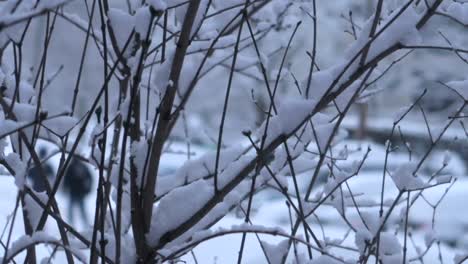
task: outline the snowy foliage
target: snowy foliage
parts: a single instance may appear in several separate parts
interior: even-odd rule
[[[318,1],[171,0],[125,1],[10,0],[0,3],[0,161],[4,174],[13,179],[17,190],[17,197],[8,197],[15,206],[0,238],[4,253],[0,260],[34,263],[40,254],[44,261],[98,263],[171,263],[197,261],[195,252],[204,245],[225,237],[242,237],[230,250],[237,255],[229,262],[243,263],[252,254],[263,263],[331,264],[340,263],[409,263],[424,260],[438,245],[439,256],[443,255],[436,229],[438,207],[457,179],[445,171],[452,159],[453,152],[445,152],[440,164],[427,164],[434,149],[439,146],[449,128],[462,126],[466,142],[466,107],[468,103],[468,81],[448,80],[440,83],[449,91],[457,93],[456,110],[436,126],[428,119],[420,97],[394,113],[386,145],[379,149],[343,146],[348,133],[341,124],[356,108],[372,101],[373,95],[382,91],[381,80],[392,68],[404,63],[408,50],[435,50],[456,56],[466,63],[466,50],[453,44],[438,28],[437,17],[464,24],[468,21],[468,4],[443,0],[421,1],[364,1],[347,4]],[[75,158],[95,168],[96,186],[93,196],[93,221],[80,229],[62,214],[60,187],[68,167]],[[331,17],[351,39],[342,50],[329,52],[325,32],[332,29],[321,23],[328,9],[340,9],[342,17]],[[414,150],[402,129],[411,111],[419,114],[428,148]],[[413,240],[413,211],[426,205],[431,220],[422,244]],[[46,192],[35,192],[28,175],[37,167]],[[56,44],[63,39],[81,44],[70,55]],[[42,164],[57,160],[52,181],[48,182]],[[367,14],[354,17],[347,6],[370,10]],[[264,204],[277,206],[264,216],[255,211]],[[445,45],[433,44],[427,34],[442,35]],[[427,193],[441,188],[446,191],[433,201]],[[25,233],[12,232],[22,219]],[[340,236],[328,233],[333,225],[344,233]],[[460,263],[467,259],[464,251],[454,259]],[[47,146],[50,155],[39,154],[40,146]],[[61,93],[48,92],[57,82]],[[60,59],[71,60],[65,66],[56,64]],[[222,223],[236,218],[231,226]],[[23,217],[15,217],[21,208]]]

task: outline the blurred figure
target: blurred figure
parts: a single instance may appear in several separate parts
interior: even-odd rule
[[[84,202],[85,197],[90,193],[92,186],[92,177],[91,172],[87,166],[81,161],[74,157],[73,156],[65,174],[63,185],[65,191],[69,196],[68,218],[73,225],[74,219],[74,208],[78,206],[84,226],[88,225],[88,218]]]
[[[41,165],[42,170],[45,175],[41,175],[40,172],[39,167],[34,166],[34,167],[29,170],[28,177],[31,181],[33,190],[37,192],[42,192],[46,191],[46,185],[45,178],[42,176],[46,176],[47,179],[49,183],[52,181],[50,181],[53,176],[53,170],[51,166],[48,162],[43,162]],[[39,150],[39,156],[40,160],[44,159],[47,153],[46,149],[42,147]]]

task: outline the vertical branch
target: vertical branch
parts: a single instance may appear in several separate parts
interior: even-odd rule
[[[404,237],[403,254],[403,258],[402,263],[406,263],[407,255],[407,247],[408,229],[408,221],[409,215],[410,195],[411,191],[408,191],[407,194],[406,210],[405,214],[404,233]]]
[[[311,85],[313,70],[315,66],[316,57],[317,43],[317,19],[316,4],[316,0],[313,0],[312,5],[313,3],[313,12],[312,16],[313,24],[313,45],[312,50],[311,63],[309,67],[309,71],[308,75],[306,91],[305,96],[307,98],[309,98],[310,85]]]
[[[100,252],[103,259],[105,258],[105,246],[103,238],[104,234],[104,227],[102,224],[105,218],[106,205],[103,192],[104,181],[103,170],[103,166],[104,152],[101,157],[101,167],[99,170],[99,177],[97,189],[96,205],[95,214],[94,225],[92,236],[91,246],[90,263],[97,263],[97,249],[96,245],[97,241],[97,234],[98,230],[101,230]],[[104,51],[103,54],[104,58],[103,63],[104,68],[103,73],[104,79],[108,75],[107,62],[108,58],[106,29],[102,7],[102,4],[99,0],[99,6],[101,27],[103,42],[103,47]],[[92,26],[92,19],[94,18],[95,6],[97,0],[94,0],[92,4],[85,43],[80,65],[79,74],[80,74],[83,66],[85,57],[88,40]],[[76,101],[79,90],[80,75],[78,76],[74,92],[74,96],[72,106],[72,113],[74,110]],[[107,84],[104,85],[105,92],[105,96],[107,96]],[[106,132],[104,132],[104,136],[106,139]],[[103,144],[104,148],[107,145]]]
[[[160,113],[155,136],[153,137],[149,162],[148,171],[146,177],[147,180],[142,193],[142,211],[144,215],[143,224],[144,222],[144,231],[148,233],[150,225],[153,209],[153,204],[155,193],[157,174],[164,141],[167,135],[167,130],[171,120],[171,112],[182,68],[186,55],[187,48],[190,44],[189,42],[191,34],[191,30],[200,4],[200,0],[194,0],[189,3],[178,42],[174,58],[172,62],[171,70],[169,76],[169,83],[159,108],[159,113]]]
[[[228,104],[230,96],[230,93],[232,85],[236,62],[239,51],[239,44],[241,39],[241,35],[245,18],[245,15],[243,15],[241,23],[238,32],[236,41],[234,49],[233,58],[229,75],[227,87],[224,102],[221,121],[220,120],[220,125],[218,134],[218,138],[216,155],[214,173],[214,191],[216,195],[218,192],[218,174],[220,154],[221,150],[223,133],[225,120],[226,117]],[[248,4],[249,0],[246,0],[246,5]]]
[[[30,219],[28,214],[29,214],[27,210],[26,211],[25,198],[25,193],[21,191],[20,195],[21,205],[23,209],[23,219],[25,231],[27,235],[31,235],[35,231],[34,230],[29,220]],[[25,262],[33,264],[35,264],[37,260],[35,246],[33,245],[27,248],[27,254],[25,260]]]

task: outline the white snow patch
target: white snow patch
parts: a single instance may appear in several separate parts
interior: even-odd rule
[[[123,49],[133,30],[135,25],[135,21],[134,17],[127,13],[119,9],[114,8],[110,8],[108,14],[109,20],[116,38],[117,44],[119,49]],[[131,51],[130,46],[131,48],[131,43],[127,47],[127,48],[123,54],[127,58]]]
[[[151,24],[151,13],[149,9],[149,7],[141,7],[136,11],[135,18],[135,31],[139,34],[141,39],[145,39],[148,33],[149,28]]]
[[[409,191],[417,189],[423,188],[425,185],[421,179],[415,175],[413,175],[413,173],[416,168],[416,164],[412,163],[404,163],[399,166],[391,175],[391,177],[397,188],[401,191]]]
[[[199,180],[195,182],[175,189],[162,198],[153,213],[151,229],[147,236],[147,239],[150,245],[157,245],[162,236],[180,225],[190,218],[195,213],[204,206],[207,201],[212,197],[214,190],[210,184],[204,180]]]
[[[283,256],[286,254],[289,247],[289,241],[290,240],[286,239],[275,245],[269,243],[265,241],[262,241],[263,246],[270,264],[280,264]]]
[[[6,163],[12,168],[15,174],[14,176],[15,178],[15,183],[17,187],[21,190],[25,187],[24,186],[26,178],[27,167],[26,165],[21,159],[17,153],[11,152],[13,153],[8,154],[5,159]]]
[[[167,7],[167,5],[165,1],[163,0],[149,0],[148,3],[151,7],[152,7],[157,11],[165,11]]]

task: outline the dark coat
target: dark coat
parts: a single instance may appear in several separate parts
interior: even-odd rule
[[[66,171],[63,186],[66,192],[68,192],[72,197],[81,199],[85,196],[91,192],[92,184],[92,176],[91,172],[87,166],[82,162],[73,157]]]

